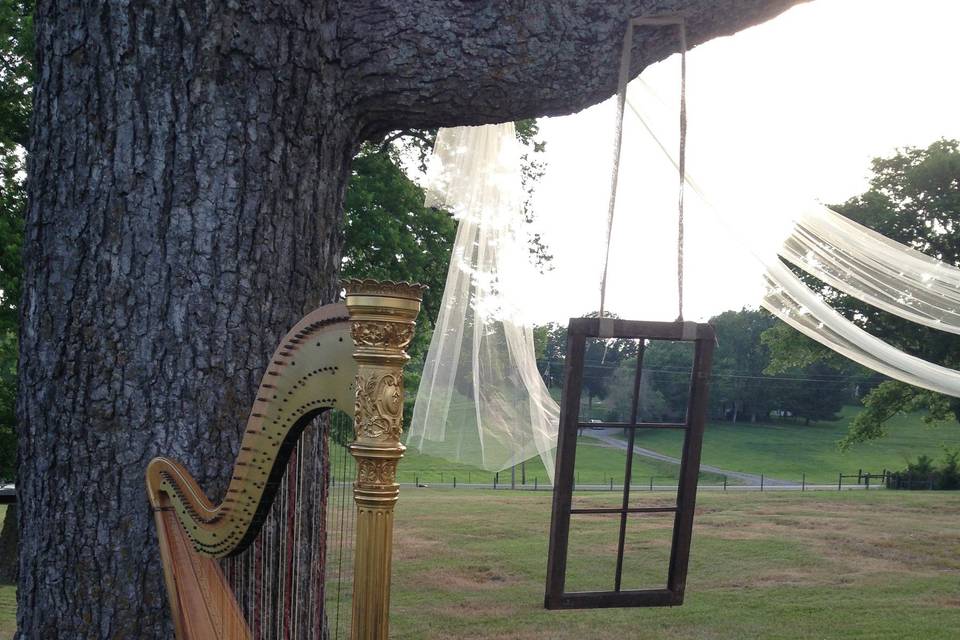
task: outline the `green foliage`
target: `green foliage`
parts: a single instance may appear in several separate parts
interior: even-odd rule
[[[33,25],[33,1],[5,0],[0,6],[0,153],[5,159],[9,155],[15,155],[17,146],[25,147],[28,135],[33,77],[33,67],[32,63],[34,46]]]
[[[949,399],[939,394],[934,394],[898,381],[887,380],[876,387],[863,399],[864,408],[851,423],[850,433],[841,442],[841,448],[847,449],[854,444],[886,436],[885,425],[894,415],[923,411],[923,422],[930,424],[947,421],[953,418]]]
[[[649,414],[641,414],[646,420],[661,421],[680,421],[684,420],[689,397],[690,376],[693,360],[692,343],[655,341],[648,344],[644,353],[642,377],[650,386],[651,391],[648,405],[640,405]]]
[[[614,339],[607,340],[599,339],[589,339],[586,344],[584,359],[583,387],[591,403],[593,399],[605,399],[610,392],[612,379],[619,366],[630,358],[635,358],[637,351],[637,344],[634,340]]]
[[[418,282],[428,286],[414,341],[409,350],[413,361],[422,358],[428,346],[433,322],[438,315],[451,251],[456,231],[456,222],[447,212],[424,207],[424,191],[406,175],[395,157],[366,144],[353,161],[353,171],[345,201],[345,250],[341,270],[343,277],[363,276],[381,279]]]
[[[857,383],[870,381],[869,373],[859,377],[846,370],[837,370],[842,361],[817,356],[802,365],[774,369],[769,349],[761,337],[768,331],[779,331],[780,323],[764,311],[745,310],[725,312],[711,319],[718,337],[712,372],[710,412],[712,418],[734,422],[767,420],[772,412],[809,421],[836,420],[836,414],[852,397]],[[640,416],[647,420],[683,420],[689,396],[689,383],[694,351],[688,342],[652,341],[645,346],[640,391]],[[630,340],[589,340],[586,345],[583,387],[591,403],[591,417],[604,417],[610,420],[627,420],[632,404],[637,344]],[[552,323],[534,330],[540,372],[549,386],[560,385],[567,336],[566,327]],[[599,416],[592,416],[592,399],[606,400]],[[788,329],[783,335],[790,338],[793,331]]]
[[[837,419],[839,410],[852,398],[851,386],[847,379],[837,376],[837,370],[823,363],[814,363],[806,367],[788,372],[797,375],[797,380],[783,380],[780,386],[779,409],[789,415],[803,419],[807,425],[812,421],[832,421]]]
[[[774,320],[767,312],[744,309],[740,311],[728,311],[712,318],[710,322],[714,327],[717,335],[711,391],[712,404],[720,407],[721,415],[733,422],[743,419],[754,421],[765,419],[771,410],[780,408],[779,398],[775,397],[772,381],[764,378],[764,370],[769,364],[768,348],[761,341],[761,334],[774,324]]]
[[[28,138],[33,78],[33,1],[0,3],[0,478],[13,478],[15,465],[15,413],[18,308],[22,277],[21,254],[24,212],[26,207],[25,176],[25,150]]]
[[[944,447],[944,455],[939,465],[929,456],[925,454],[918,456],[915,462],[908,462],[906,469],[893,474],[887,485],[892,488],[913,490],[917,489],[954,490],[960,489],[960,449]]]
[[[888,157],[872,161],[872,177],[868,191],[833,208],[854,220],[882,234],[950,264],[960,266],[960,141],[941,139],[924,148],[905,148]],[[844,315],[872,334],[913,355],[952,368],[960,367],[960,337],[914,324],[856,300],[803,273],[803,278]],[[884,436],[884,424],[899,413],[923,410],[926,422],[935,422],[960,415],[960,400],[893,381],[888,381],[871,389],[864,399],[865,408],[850,425],[849,434],[839,443],[843,447]],[[767,333],[764,339],[772,354],[773,369],[783,370],[817,361],[834,363],[838,358],[822,347],[792,331],[778,328]],[[868,390],[873,384],[864,384],[860,391]]]
[[[533,222],[533,213],[531,207],[532,197],[538,181],[545,172],[545,164],[538,154],[546,150],[546,142],[539,138],[539,125],[535,118],[514,121],[517,140],[521,143],[521,173],[522,187],[526,195],[523,205],[523,214],[527,223]],[[378,152],[389,156],[392,162],[398,167],[410,162],[422,172],[426,172],[428,159],[436,141],[437,129],[403,129],[392,133],[377,145],[369,145],[368,150],[375,148]],[[532,233],[528,236],[528,242],[531,261],[542,270],[550,270],[553,256],[549,254],[540,234]]]
[[[628,422],[632,411],[636,366],[636,357],[631,357],[619,364],[610,381],[610,389],[607,399],[608,412],[604,419],[613,422]],[[660,390],[654,387],[653,378],[646,369],[641,376],[641,380],[638,397],[638,419],[646,421],[664,421],[668,420],[669,406]]]
[[[638,351],[637,341],[625,339],[588,339],[585,345],[583,378],[582,385],[591,406],[594,399],[605,399],[610,392],[612,379],[619,366],[630,358],[635,358]],[[599,312],[591,312],[584,317],[599,317]],[[605,317],[618,318],[615,314],[605,312]],[[566,339],[566,329],[564,328],[562,334]]]
[[[760,338],[763,345],[768,348],[769,362],[763,372],[772,375],[781,374],[795,369],[821,363],[825,363],[837,370],[849,370],[852,362],[828,349],[782,322],[775,322],[761,334]],[[870,375],[864,370],[866,377]]]
[[[631,360],[634,364],[637,351],[637,344],[635,340],[616,339],[588,339],[585,346],[583,388],[586,398],[592,407],[593,399],[605,399],[615,385],[612,381],[617,377],[618,368]],[[548,387],[554,387],[562,384],[563,367],[567,346],[567,327],[556,322],[534,328],[535,344],[539,369]],[[597,317],[599,312],[591,312],[583,317]],[[612,314],[606,314],[610,317],[617,317]],[[536,346],[538,339],[541,346]]]
[[[735,422],[739,420],[763,421],[774,411],[779,415],[801,418],[808,424],[812,421],[835,420],[837,413],[852,395],[847,372],[840,368],[842,363],[814,343],[775,319],[765,311],[745,310],[725,312],[711,319],[717,333],[718,344],[715,350],[711,399],[714,415]],[[795,351],[793,360],[784,359],[783,350],[776,356],[769,346],[774,339],[785,340]]]
[[[933,459],[926,455],[920,455],[914,463],[908,463],[907,471],[917,476],[924,476],[933,472],[934,468]]]
[[[946,490],[953,490],[960,489],[960,449],[945,449],[943,460],[940,469],[940,488]]]
[[[960,141],[941,139],[924,148],[908,147],[889,157],[874,159],[872,163],[872,177],[868,191],[836,208],[839,212],[896,240],[953,265],[960,264],[960,244],[957,240],[960,224],[956,213],[960,210]]]
[[[551,388],[561,386],[563,377],[563,365],[566,353],[567,331],[566,326],[555,323],[550,323],[546,325],[538,326],[534,328],[536,356],[539,370],[547,386]],[[542,345],[542,351],[536,345],[538,339]]]
[[[418,282],[427,286],[415,335],[408,349],[411,359],[405,370],[406,388],[414,392],[418,388],[423,365],[432,334],[433,324],[439,312],[450,254],[456,232],[456,222],[447,212],[425,207],[423,190],[405,174],[396,150],[367,144],[354,159],[345,202],[345,241],[341,272],[342,277],[369,277],[386,280]],[[405,424],[409,424],[415,392],[405,394]]]

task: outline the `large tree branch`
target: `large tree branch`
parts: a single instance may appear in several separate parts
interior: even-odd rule
[[[614,94],[623,32],[629,17],[681,13],[687,16],[689,43],[693,46],[767,20],[802,0],[625,0],[618,2],[591,0],[536,1],[499,0],[368,0],[348,2],[342,9],[340,43],[346,86],[356,90],[346,97],[361,115],[364,135],[371,136],[396,128],[472,124],[575,112]],[[642,28],[635,33],[632,74],[678,50],[676,28]]]

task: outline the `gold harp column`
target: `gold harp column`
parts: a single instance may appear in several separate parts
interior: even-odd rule
[[[366,279],[346,281],[346,304],[349,311],[357,365],[355,414],[354,421],[356,439],[349,448],[357,463],[357,475],[354,487],[356,507],[356,535],[351,639],[356,640],[384,640],[388,639],[393,523],[393,512],[400,491],[396,479],[396,467],[406,448],[401,444],[403,401],[402,368],[409,358],[404,350],[412,338],[424,288],[419,284],[380,282]]]

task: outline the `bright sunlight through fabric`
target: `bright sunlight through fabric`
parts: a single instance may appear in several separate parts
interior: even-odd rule
[[[491,471],[501,471],[539,454],[552,482],[559,409],[546,387],[536,366],[532,327],[524,293],[535,284],[537,272],[529,260],[522,211],[521,152],[512,123],[498,125],[441,129],[428,167],[426,204],[450,211],[459,222],[441,305],[422,375],[407,443],[424,453]]]

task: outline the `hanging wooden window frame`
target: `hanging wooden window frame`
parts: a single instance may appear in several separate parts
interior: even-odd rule
[[[682,605],[688,566],[713,349],[716,340],[713,327],[704,323],[632,321],[606,318],[574,318],[569,322],[557,453],[546,584],[545,609],[668,606]],[[635,339],[640,342],[635,373],[630,421],[626,423],[599,423],[581,422],[579,413],[582,388],[586,339]],[[622,504],[618,508],[572,509],[574,474],[578,429],[598,426],[628,429],[629,433]],[[686,419],[679,423],[644,423],[638,421],[638,403],[645,340],[694,342],[694,350]],[[566,592],[565,585],[571,514],[620,514],[620,523],[614,591]],[[676,507],[630,507],[629,502],[634,443],[637,429],[685,429]],[[666,588],[629,590],[621,589],[626,522],[630,514],[675,512]]]

